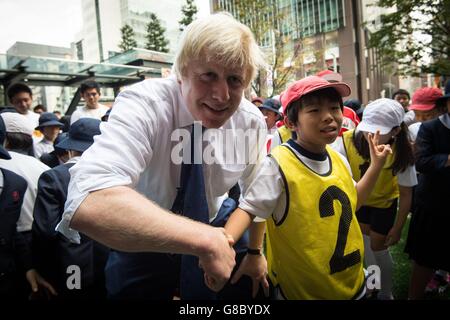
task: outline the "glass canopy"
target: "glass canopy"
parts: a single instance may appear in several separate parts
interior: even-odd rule
[[[0,54],[0,84],[6,86],[13,82],[22,81],[27,81],[28,85],[53,86],[78,86],[83,81],[87,79],[93,79],[105,87],[119,88],[125,85],[140,81],[146,78],[161,77],[161,70],[156,68],[143,67],[108,63],[92,63],[84,61],[70,60],[29,56],[17,56]]]

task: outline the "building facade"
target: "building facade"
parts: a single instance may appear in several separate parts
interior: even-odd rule
[[[121,40],[121,34],[120,29],[126,24],[130,25],[134,30],[138,48],[145,48],[146,38],[146,27],[150,19],[149,17],[150,13],[155,13],[162,25],[166,30],[165,35],[167,40],[169,40],[169,53],[173,53],[176,49],[180,34],[178,21],[182,18],[181,8],[186,2],[182,0],[167,0],[163,1],[153,0],[82,0],[82,15],[83,25],[82,30],[77,37],[76,45],[79,59],[96,62],[101,62],[110,58],[121,51],[118,46]]]
[[[352,92],[351,98],[357,98],[365,104],[382,96],[388,96],[393,88],[398,88],[398,77],[389,74],[376,65],[376,50],[367,50],[366,45],[370,32],[369,28],[364,25],[365,21],[374,24],[379,23],[379,17],[382,11],[368,5],[373,4],[374,0],[267,0],[276,10],[284,12],[282,30],[283,34],[290,34],[292,48],[299,46],[301,51],[296,60],[298,64],[297,71],[291,81],[310,75],[325,69],[333,70],[340,73],[343,77],[343,81],[350,85]],[[238,6],[239,0],[211,0],[212,11],[228,11],[239,19]],[[262,43],[263,48],[271,44]]]

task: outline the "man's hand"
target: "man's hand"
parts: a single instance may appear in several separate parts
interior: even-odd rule
[[[42,289],[47,291],[51,293],[51,295],[56,296],[57,294],[56,290],[54,289],[52,285],[45,280],[35,269],[31,269],[26,272],[26,278],[31,287],[33,293],[36,293]]]
[[[204,270],[205,282],[210,289],[216,292],[221,290],[229,279],[232,271],[235,265],[235,252],[232,246],[234,245],[234,241],[231,236],[227,235],[224,228],[213,228],[209,237],[209,249],[206,253],[199,256],[199,266]]]
[[[265,296],[268,297],[269,295],[269,284],[267,280],[267,261],[264,255],[251,255],[247,254],[243,259],[238,269],[233,276],[231,282],[233,284],[237,282],[241,277],[243,275],[247,275],[252,278],[252,297],[255,298],[258,292],[260,283],[263,288]]]
[[[379,139],[380,133],[377,129],[377,131],[375,135],[371,133],[368,134],[368,140],[370,152],[371,163],[378,168],[383,167],[385,163],[386,159],[389,154],[392,154],[392,150],[390,145],[388,144],[379,144]]]

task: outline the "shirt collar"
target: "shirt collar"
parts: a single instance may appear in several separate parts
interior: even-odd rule
[[[195,120],[193,116],[189,110],[183,98],[181,91],[181,85],[178,81],[175,75],[171,75],[170,78],[172,81],[176,82],[177,86],[177,99],[176,104],[174,107],[173,105],[174,109],[176,128],[183,128],[191,126],[194,122]]]
[[[449,129],[450,129],[450,114],[448,113],[444,113],[446,114],[441,115],[439,118],[442,124]]]

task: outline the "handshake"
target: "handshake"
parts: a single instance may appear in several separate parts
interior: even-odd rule
[[[211,228],[210,241],[208,241],[205,252],[199,255],[199,267],[204,270],[204,278],[207,287],[216,292],[220,291],[229,280],[236,263],[235,258],[236,254],[233,248],[235,241],[231,235],[226,232],[224,228]],[[261,284],[267,297],[269,293],[269,285],[267,279],[267,261],[263,255],[251,255],[247,254],[243,259],[238,269],[231,280],[231,284],[235,283],[240,279],[242,275],[246,275],[252,278],[253,286],[252,295],[255,297]]]

